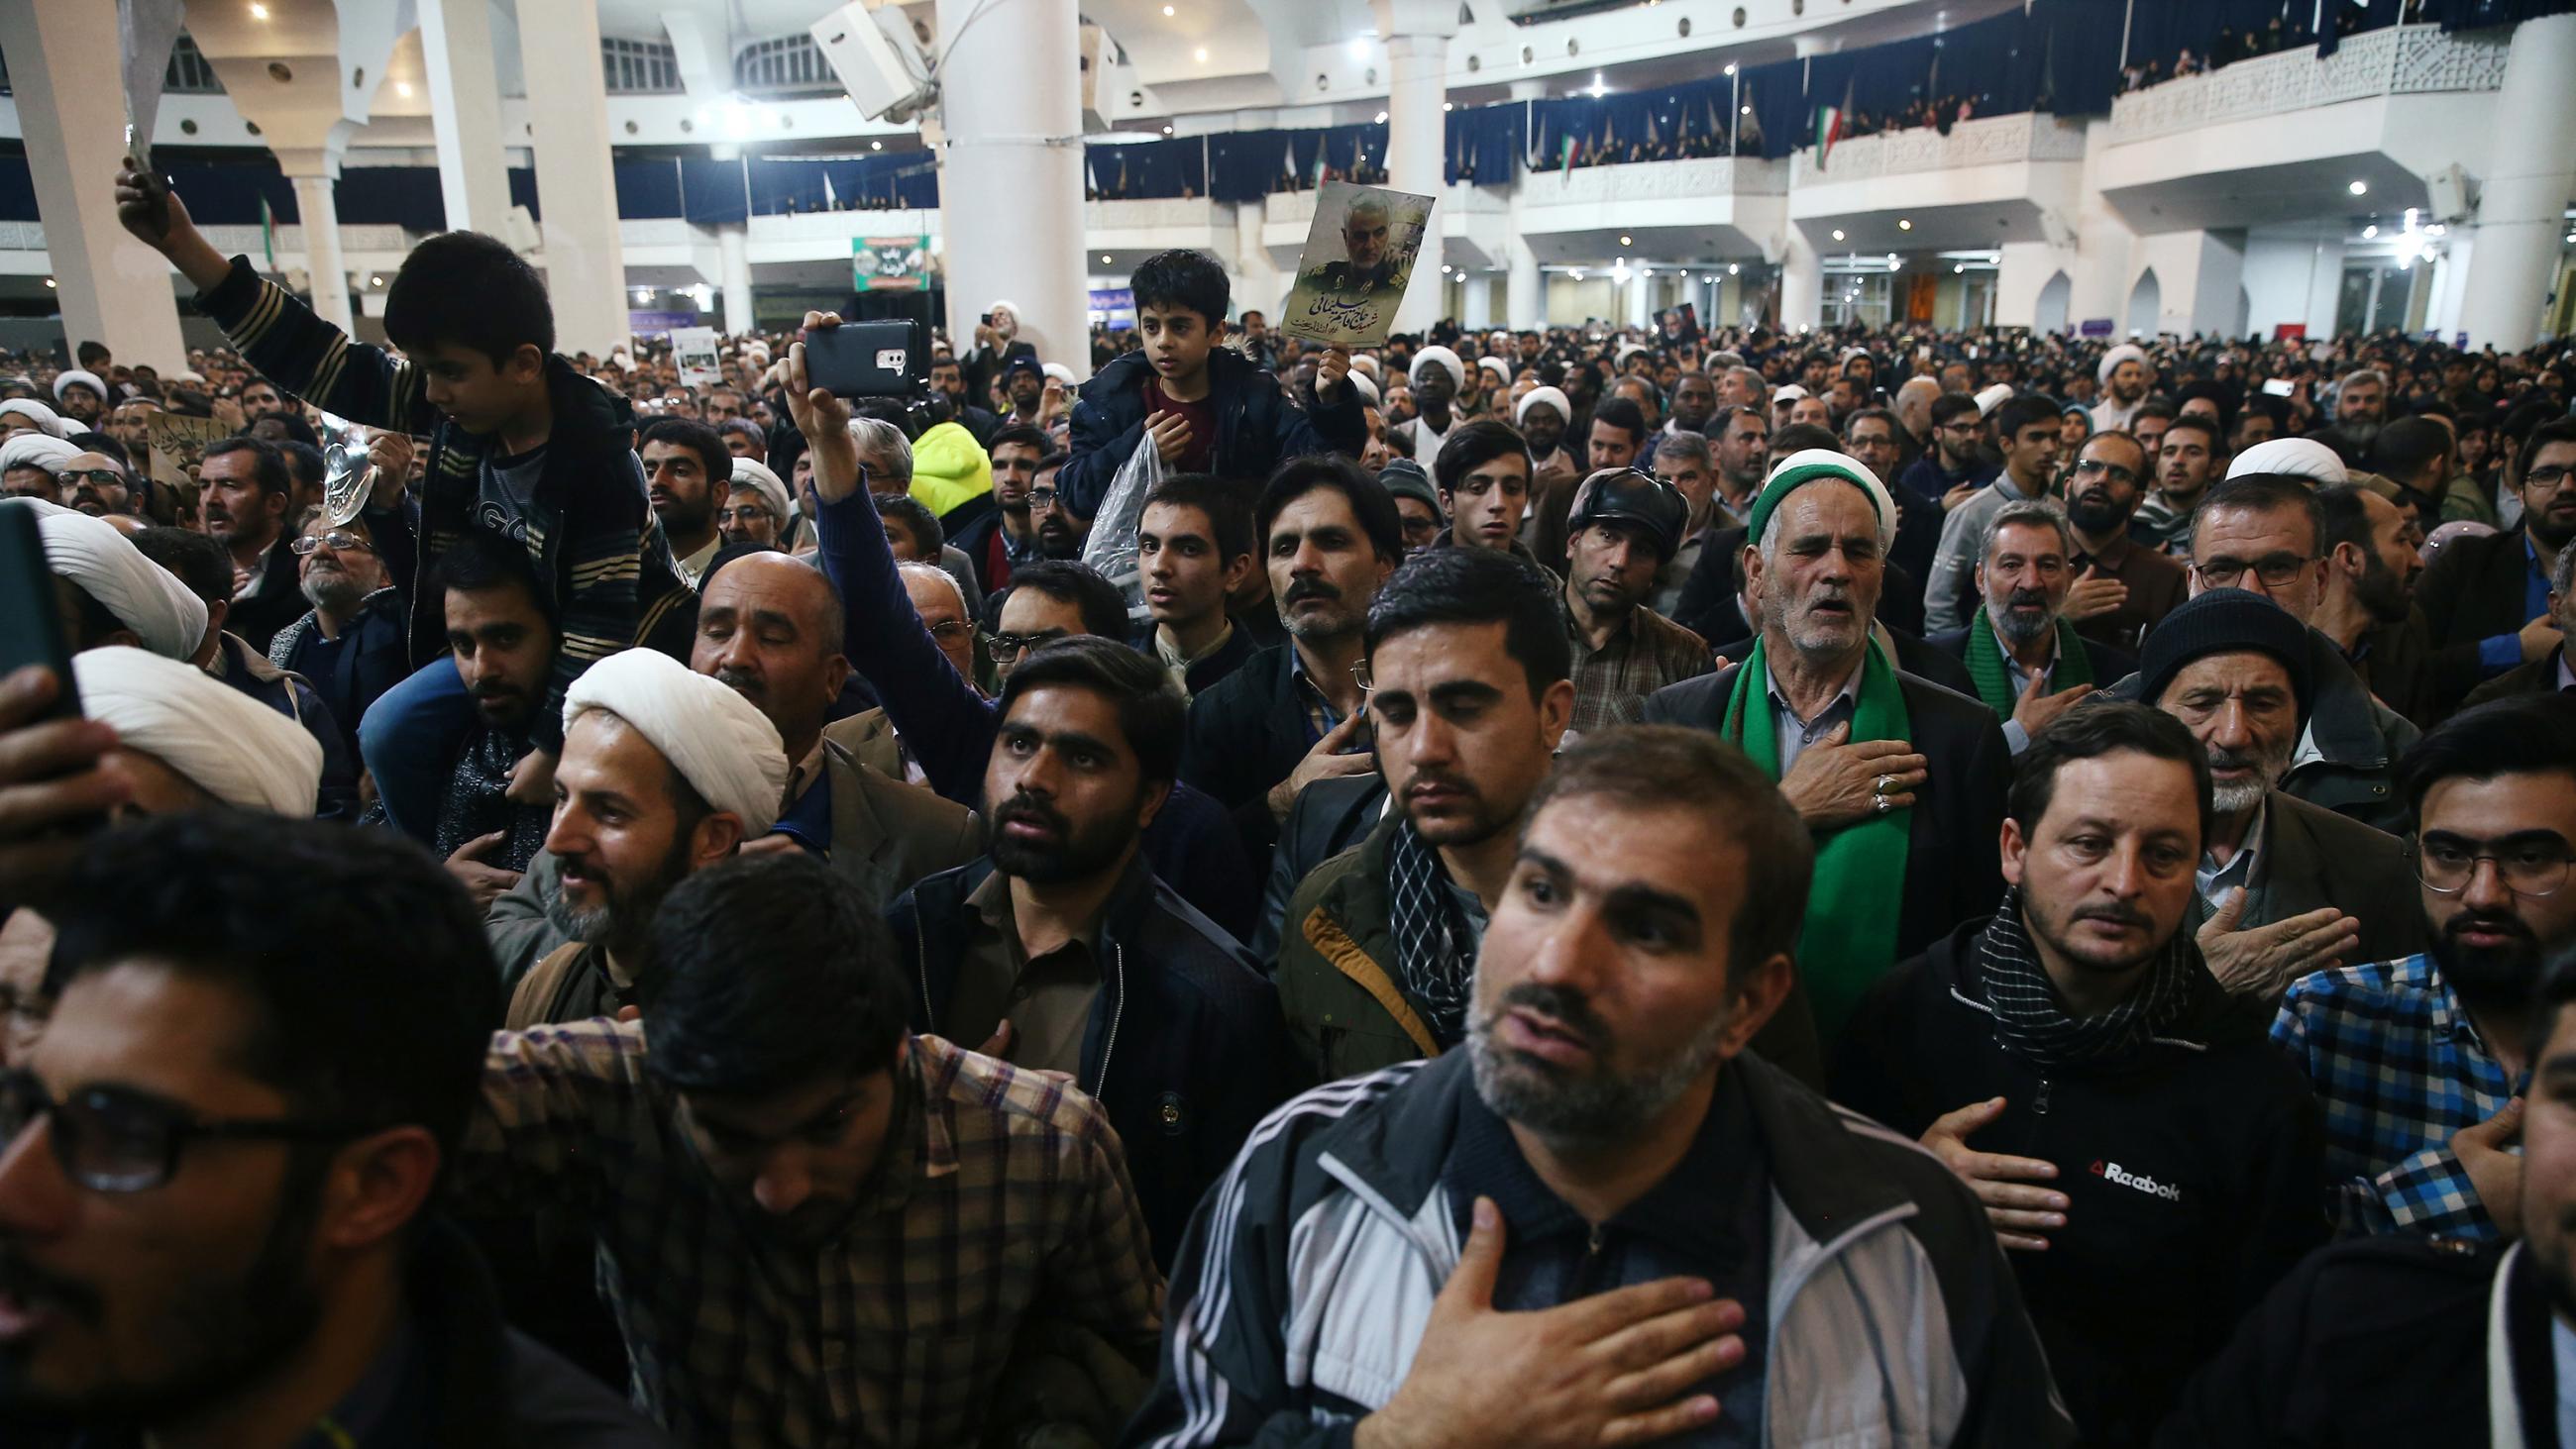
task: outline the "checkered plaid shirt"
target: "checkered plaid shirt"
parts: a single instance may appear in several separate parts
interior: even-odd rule
[[[2408,1233],[2492,1240],[2502,1237],[2448,1143],[2454,1132],[2493,1117],[2519,1089],[2479,1037],[2455,994],[2428,955],[2311,974],[2291,986],[2271,1035],[2307,1072],[2324,1109],[2329,1209],[2343,1233]]]
[[[1570,727],[1578,733],[1641,721],[1646,698],[1660,688],[1711,672],[1715,664],[1710,649],[1698,634],[1640,604],[1599,650],[1593,649],[1560,595],[1559,606],[1572,647],[1575,698]]]
[[[669,1092],[645,1075],[642,1026],[595,1020],[493,1037],[481,1105],[454,1170],[454,1185],[468,1211],[570,1210],[598,1235],[600,1284],[632,1355],[633,1397],[684,1445],[948,1446],[974,1443],[1006,1387],[1014,1339],[1039,1319],[1091,1332],[1132,1363],[1150,1364],[1158,1337],[1162,1285],[1117,1140],[1104,1111],[1086,1095],[932,1037],[915,1036],[881,1163],[841,1235],[821,1248],[798,1248],[764,1232],[748,1195],[722,1189],[694,1157]]]

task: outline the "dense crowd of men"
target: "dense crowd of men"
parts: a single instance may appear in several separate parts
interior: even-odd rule
[[[0,679],[0,1413],[11,1444],[1339,1445],[2536,1443],[2576,1428],[2575,986],[2576,432],[2563,360],[2367,338],[2318,345],[1770,329],[1438,331],[1352,352],[1272,333],[1204,253],[1157,254],[1131,280],[1140,323],[1078,385],[1000,303],[920,397],[850,398],[813,385],[805,345],[840,318],[725,344],[721,385],[683,387],[666,352],[563,358],[537,274],[487,237],[434,237],[394,277],[379,348],[345,336],[195,230],[182,199],[127,167],[118,205],[230,339],[178,382],[91,352],[50,378],[0,378],[0,510],[39,539],[68,668]],[[147,456],[148,411],[185,405],[239,426],[179,472]]]

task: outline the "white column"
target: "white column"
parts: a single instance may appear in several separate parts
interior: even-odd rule
[[[1491,277],[1481,273],[1470,273],[1463,278],[1460,317],[1461,326],[1472,331],[1482,332],[1493,325],[1491,304],[1492,296]]]
[[[1786,230],[1786,246],[1781,262],[1780,325],[1783,330],[1792,333],[1820,325],[1822,320],[1823,282],[1820,257],[1802,229],[1792,222]]]
[[[103,342],[121,362],[152,364],[167,372],[186,362],[169,266],[161,257],[123,231],[115,215],[112,182],[121,155],[124,126],[117,8],[94,0],[20,0],[0,6],[0,51],[9,56],[11,78],[68,346],[91,340]]]
[[[2086,155],[2082,168],[2077,211],[2077,259],[2071,277],[2069,324],[2078,326],[2086,320],[2111,319],[2116,332],[2124,330],[2131,282],[2130,267],[2133,234],[2121,216],[2103,198],[2099,177],[2100,152],[2109,144],[2109,125],[2103,121],[2088,125]]]
[[[2439,331],[2441,341],[2453,342],[2463,325],[2468,278],[2474,270],[2478,236],[2477,228],[2465,225],[2450,226],[2436,272],[2436,295],[2425,327]],[[2333,314],[2329,311],[2327,321],[2331,324]],[[2312,328],[2311,335],[2321,335]]]
[[[605,94],[596,0],[547,0],[518,7],[522,63],[532,80],[528,88],[545,269],[559,352],[605,354],[631,342]]]
[[[937,33],[949,51],[941,112],[945,138],[939,157],[949,334],[960,347],[970,346],[979,315],[999,299],[1018,304],[1021,332],[1045,360],[1062,363],[1081,377],[1089,374],[1082,177],[1079,23],[1076,0],[1014,0],[999,18],[977,15],[991,0],[936,0]]]
[[[449,228],[501,235],[510,203],[500,121],[500,107],[487,0],[417,0],[446,223]]]
[[[2543,307],[2558,269],[2564,210],[2576,183],[2576,159],[2564,145],[2525,145],[2500,136],[2481,191],[2474,265],[2468,271],[2459,320],[2473,347],[2518,351],[2536,342]],[[2576,72],[2576,15],[2561,14],[2522,22],[2513,32],[2502,87],[2488,115],[2510,118],[2514,137],[2566,136],[2576,128],[2576,92],[2568,84]]]
[[[1267,212],[1262,200],[1237,203],[1234,211],[1236,284],[1232,300],[1238,316],[1245,310],[1261,312],[1270,323],[1277,324],[1279,308],[1285,300],[1291,284],[1271,255],[1262,235]]]
[[[312,309],[319,318],[354,336],[349,284],[342,252],[335,200],[337,157],[316,160],[298,154],[281,154],[280,159],[293,185],[304,244]]]
[[[728,223],[716,228],[719,243],[723,318],[723,329],[729,334],[747,333],[755,327],[751,272],[747,256],[747,223]]]
[[[1392,189],[1430,195],[1447,205],[1447,188],[1443,180],[1447,48],[1457,30],[1458,7],[1454,0],[1371,0],[1388,52],[1389,78],[1387,171]],[[1423,333],[1441,317],[1441,296],[1437,285],[1444,216],[1436,206],[1431,219],[1432,234],[1424,239],[1414,281],[1396,314],[1395,331]]]
[[[1652,279],[1643,270],[1632,270],[1624,288],[1626,308],[1625,324],[1633,327],[1648,328],[1653,325]]]

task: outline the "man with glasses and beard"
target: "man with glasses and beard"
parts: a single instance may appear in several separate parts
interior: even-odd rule
[[[2261,1026],[2205,970],[2188,932],[2195,863],[2211,812],[2211,779],[2200,744],[2171,718],[2135,704],[2105,703],[2079,709],[2039,733],[2018,763],[2000,849],[2008,891],[1992,919],[1968,923],[1881,982],[1860,1005],[1838,1051],[1833,1099],[1920,1140],[1975,1192],[2012,1261],[2056,1382],[2089,1446],[2143,1446],[2194,1366],[2223,1347],[2235,1323],[2326,1231],[2314,1194],[2320,1153],[2317,1111],[2301,1075],[2266,1045]]]
[[[2119,431],[2095,434],[2082,445],[2061,487],[2075,547],[2070,560],[2077,572],[2069,590],[2065,616],[2084,637],[2124,650],[2134,650],[2148,631],[2188,596],[2188,573],[2182,564],[2133,540],[2128,527],[2145,494],[2150,457],[2135,438]]]
[[[2548,609],[2548,581],[2560,552],[2576,539],[2576,418],[2562,418],[2534,428],[2519,450],[2513,476],[2519,479],[2523,526],[2489,535],[2454,539],[2426,570],[2419,595],[2436,647],[2475,642],[2482,675],[2492,678],[2520,665],[2549,657],[2563,641]]]
[[[425,856],[375,831],[208,811],[99,834],[45,903],[54,926],[55,1013],[21,1066],[0,1081],[0,1439],[44,1445],[62,1427],[82,1446],[175,1443],[651,1446],[666,1442],[612,1393],[505,1325],[492,1278],[473,1249],[429,1207],[467,1122],[497,994],[470,905]]]
[[[565,752],[555,774],[555,813],[544,844],[559,869],[559,890],[546,904],[549,920],[569,941],[536,963],[517,983],[506,1018],[512,1028],[614,1015],[641,1003],[642,941],[663,898],[684,876],[730,858],[743,841],[766,835],[778,816],[790,769],[775,725],[736,690],[650,649],[630,649],[591,666],[566,697]]]
[[[2523,1159],[2516,1154],[2531,1066],[2519,1023],[2545,963],[2576,943],[2576,890],[2567,889],[2576,848],[2576,699],[2553,694],[2501,701],[2463,712],[2428,734],[2404,761],[2400,775],[2415,828],[2417,870],[2428,951],[2407,958],[2322,972],[2294,984],[2271,1031],[2275,1042],[2304,1067],[2326,1111],[2328,1204],[2345,1230],[2501,1241],[2520,1235]]]
[[[917,983],[915,1026],[1034,1070],[1061,1073],[1099,1100],[1119,1134],[1160,1262],[1174,1259],[1191,1210],[1261,1117],[1285,1094],[1278,996],[1233,938],[1158,879],[1139,849],[1143,831],[1165,804],[1173,784],[1186,716],[1178,685],[1158,663],[1113,640],[1081,635],[1032,651],[1005,680],[985,783],[986,858],[918,881],[887,913],[907,983]]]
[[[306,679],[340,725],[353,759],[357,755],[357,727],[368,705],[408,674],[408,606],[399,587],[393,587],[362,518],[333,527],[317,508],[306,514],[289,548],[300,563],[300,589],[313,608],[277,632],[270,644],[267,658],[277,667]]]
[[[2050,1446],[2072,1441],[2030,1326],[1974,1197],[1932,1158],[1808,1091],[1746,1046],[1791,993],[1811,856],[1806,830],[1763,773],[1722,742],[1692,731],[1621,726],[1572,747],[1534,798],[1460,1010],[1466,1049],[1316,1089],[1274,1115],[1204,1202],[1171,1287],[1160,1381],[1130,1428],[1129,1442],[1192,1446],[1262,1442],[1427,1446],[1877,1442],[1902,1423],[1936,1444]]]

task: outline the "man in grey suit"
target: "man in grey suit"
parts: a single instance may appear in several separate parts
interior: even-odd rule
[[[2183,722],[2209,753],[2213,811],[2196,874],[2198,890],[2189,918],[2212,973],[2234,993],[2276,1000],[2298,976],[2348,962],[2394,959],[2418,950],[2420,925],[2405,848],[2397,838],[2279,789],[2299,746],[2313,699],[2305,626],[2278,605],[2251,591],[2226,589],[2203,593],[2171,613],[2147,639],[2139,670],[2139,697]]]
[[[842,651],[843,610],[829,583],[814,566],[785,554],[763,553],[732,559],[710,578],[700,603],[690,666],[725,683],[758,707],[777,727],[792,769],[775,833],[744,845],[745,852],[803,847],[823,857],[872,909],[881,909],[915,881],[982,855],[978,817],[962,806],[863,766],[849,751],[823,738],[824,717],[850,672]],[[570,940],[550,917],[559,893],[560,867],[550,852],[540,852],[518,885],[492,902],[485,928],[509,982]]]

